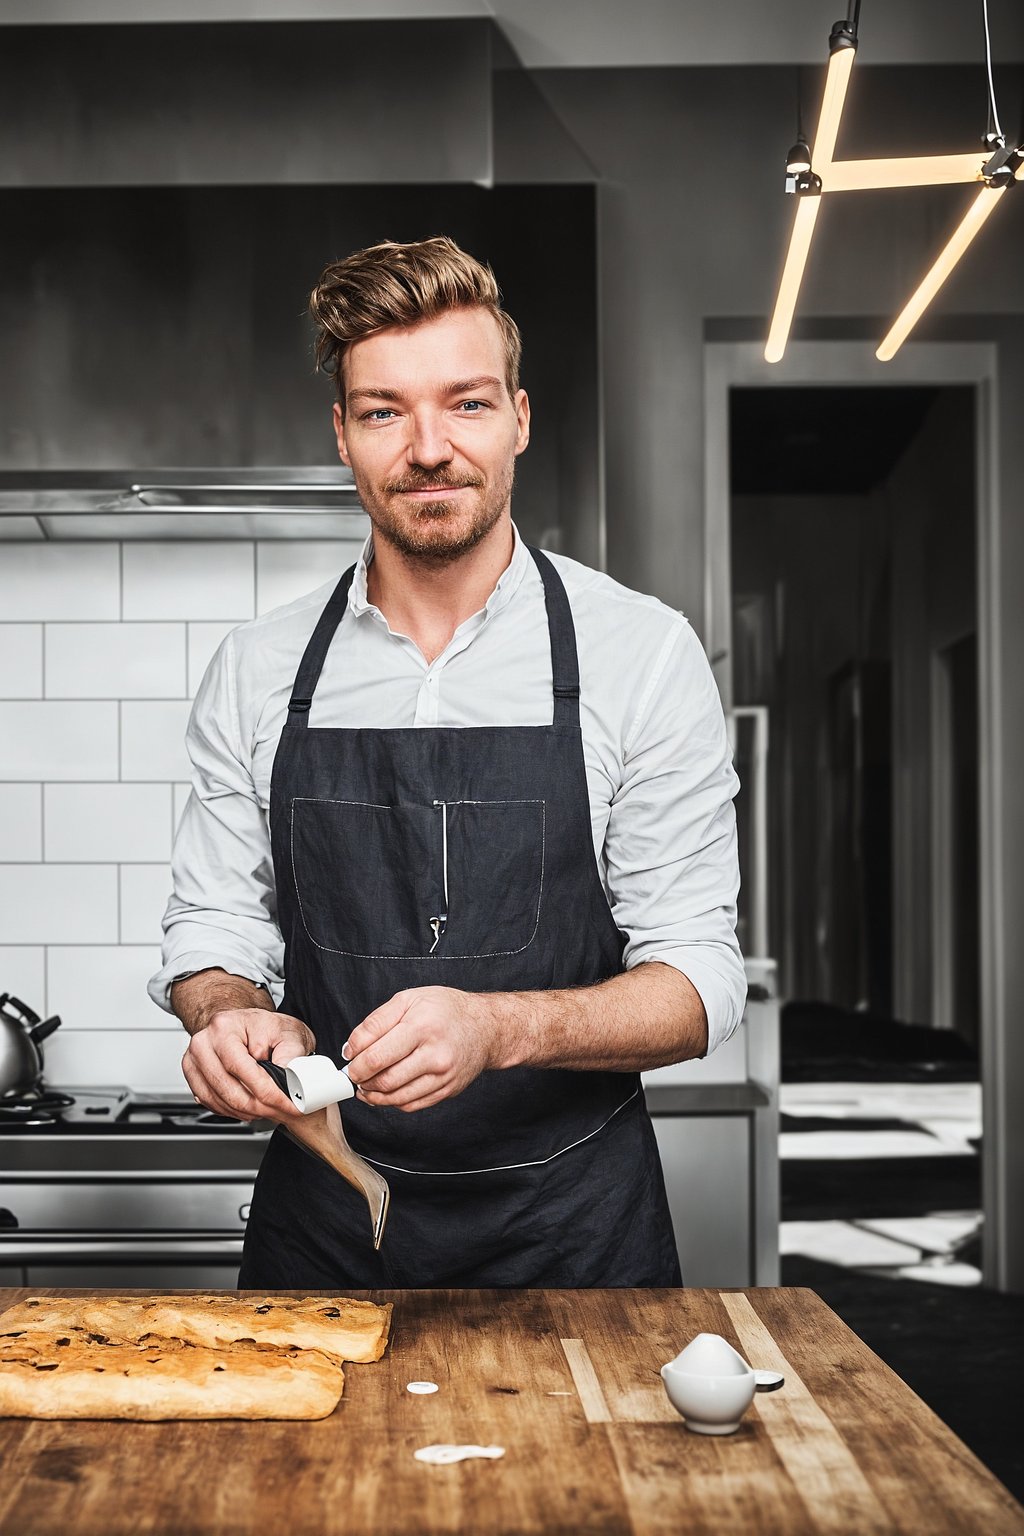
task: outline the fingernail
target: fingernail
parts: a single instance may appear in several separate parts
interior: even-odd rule
[[[352,1053],[351,1053],[348,1040],[346,1041],[341,1048],[342,1059],[347,1062],[352,1059]]]

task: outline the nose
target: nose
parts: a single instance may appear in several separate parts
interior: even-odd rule
[[[411,466],[426,469],[434,469],[451,461],[455,454],[442,417],[433,411],[415,412],[410,418],[410,433],[407,448],[407,458]]]

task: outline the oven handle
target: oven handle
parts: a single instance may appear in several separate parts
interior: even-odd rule
[[[32,1263],[73,1264],[114,1260],[120,1263],[149,1263],[162,1258],[178,1262],[213,1263],[241,1259],[243,1234],[226,1232],[195,1233],[118,1231],[112,1232],[54,1233],[5,1231],[0,1234],[0,1266]]]

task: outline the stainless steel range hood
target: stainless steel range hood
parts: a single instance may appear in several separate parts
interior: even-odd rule
[[[70,471],[0,472],[0,541],[107,540],[285,539],[290,540],[331,539],[362,540],[369,531],[369,522],[361,506],[351,472],[341,465],[321,470],[306,467]]]

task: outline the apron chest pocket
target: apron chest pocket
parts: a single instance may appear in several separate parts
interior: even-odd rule
[[[439,961],[515,954],[528,947],[537,931],[543,895],[545,843],[545,802],[541,800],[483,801],[435,801],[418,804],[384,805],[348,801],[295,798],[291,805],[292,872],[303,925],[311,941],[322,949],[359,958],[385,959],[428,958]]]

